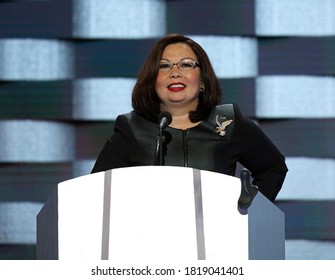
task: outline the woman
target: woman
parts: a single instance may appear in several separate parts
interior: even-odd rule
[[[270,140],[254,122],[242,116],[237,105],[219,105],[221,94],[220,86],[207,55],[200,45],[185,36],[172,34],[163,38],[156,43],[139,73],[132,95],[133,112],[118,117],[115,123],[114,134],[110,137],[100,153],[94,166],[92,172],[97,172],[119,167],[150,165],[154,164],[158,131],[158,117],[161,112],[169,112],[172,117],[172,123],[164,130],[163,157],[163,164],[171,166],[183,166],[223,173],[234,177],[237,161],[250,171],[253,178],[253,183],[269,200],[274,201],[283,183],[287,170],[284,157]]]

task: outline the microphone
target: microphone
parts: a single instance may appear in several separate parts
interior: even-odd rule
[[[158,117],[159,123],[159,128],[162,132],[172,121],[172,117],[170,113],[166,112],[161,112]]]
[[[166,112],[161,112],[158,117],[159,125],[159,134],[157,138],[156,145],[155,157],[154,164],[157,165],[163,165],[163,131],[172,121],[172,117],[170,113]]]

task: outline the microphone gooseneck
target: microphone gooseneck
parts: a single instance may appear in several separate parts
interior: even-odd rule
[[[157,138],[156,144],[155,159],[155,165],[163,165],[163,132],[166,127],[172,122],[172,117],[170,113],[166,112],[161,112],[158,117],[159,130],[159,134]]]

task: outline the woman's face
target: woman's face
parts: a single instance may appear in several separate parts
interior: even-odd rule
[[[178,108],[184,109],[188,112],[192,110],[195,110],[198,104],[199,91],[201,84],[201,71],[199,67],[195,67],[194,69],[182,70],[177,67],[177,65],[173,65],[172,69],[165,69],[165,71],[159,71],[156,82],[155,87],[156,92],[161,101],[161,111],[169,111]],[[177,63],[182,60],[187,59],[191,59],[196,62],[198,62],[196,55],[188,45],[183,43],[169,44],[162,53],[161,64],[168,62]]]

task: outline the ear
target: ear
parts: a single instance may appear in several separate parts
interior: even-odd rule
[[[203,81],[202,83],[201,81],[200,86],[199,88],[200,92],[204,92],[205,91],[205,87]]]

